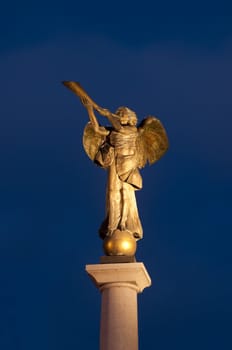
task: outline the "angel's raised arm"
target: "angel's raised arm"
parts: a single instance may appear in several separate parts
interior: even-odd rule
[[[80,83],[73,81],[63,81],[63,84],[69,89],[77,95],[80,99],[82,103],[87,110],[89,115],[90,120],[96,132],[102,133],[102,131],[104,135],[104,131],[102,127],[100,127],[96,117],[94,113],[94,109],[100,114],[103,116],[107,117],[107,118],[115,129],[119,130],[121,127],[118,116],[112,113],[107,109],[101,107],[93,101],[80,84]]]
[[[82,104],[86,107],[89,117],[90,121],[95,132],[101,135],[105,136],[109,134],[109,131],[105,128],[100,126],[96,117],[94,113],[93,107],[89,102],[87,99],[83,98],[81,100]]]

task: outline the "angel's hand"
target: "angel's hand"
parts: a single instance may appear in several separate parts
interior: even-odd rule
[[[100,107],[97,107],[96,109],[98,112],[99,113],[104,116],[106,117],[110,117],[111,115],[111,113],[108,109]]]
[[[103,112],[106,117],[110,117],[111,116],[111,112],[107,109],[103,108],[102,110]]]

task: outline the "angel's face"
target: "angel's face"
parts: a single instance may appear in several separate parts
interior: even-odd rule
[[[124,112],[120,117],[120,121],[121,125],[126,125],[135,126],[137,123],[137,118],[135,116],[128,114],[130,113]]]
[[[127,125],[131,126],[135,126],[137,123],[137,118],[135,112],[126,107],[119,107],[115,113],[119,116],[120,124],[124,126]]]
[[[127,125],[129,121],[129,117],[128,113],[124,112],[125,113],[122,113],[120,117],[120,121],[121,125]]]

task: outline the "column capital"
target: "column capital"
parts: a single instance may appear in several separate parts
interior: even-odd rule
[[[86,265],[86,270],[89,275],[98,289],[102,290],[110,284],[112,288],[115,285],[120,286],[131,284],[131,287],[136,288],[137,292],[140,293],[147,287],[151,286],[151,280],[149,275],[143,263],[139,262],[135,262],[133,263],[122,263],[102,264]]]

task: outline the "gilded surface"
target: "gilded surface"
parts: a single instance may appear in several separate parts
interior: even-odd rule
[[[131,240],[125,239],[126,235],[122,233],[128,231],[135,240],[141,239],[143,235],[143,231],[138,212],[135,194],[135,191],[142,189],[142,179],[139,169],[145,166],[147,162],[152,164],[161,158],[168,148],[168,139],[164,127],[158,119],[152,116],[147,116],[137,127],[137,116],[133,111],[126,107],[119,107],[116,112],[112,113],[108,110],[100,107],[88,96],[79,83],[73,82],[64,82],[62,83],[80,97],[82,103],[87,110],[90,120],[84,129],[83,140],[83,145],[86,152],[90,159],[99,166],[107,170],[108,176],[106,195],[106,215],[105,219],[101,225],[99,231],[101,238],[106,239],[110,244],[105,244],[105,252],[109,255],[124,255],[123,251],[115,253],[116,249],[112,241],[109,237],[115,237],[116,246],[120,247],[127,246],[127,242],[132,247]],[[100,126],[93,110],[108,118],[111,125],[110,127]],[[118,241],[118,232],[122,232],[121,239],[125,241],[124,245]],[[114,246],[113,252],[106,248]],[[133,251],[134,247],[128,250]],[[129,252],[128,255],[133,254]]]

